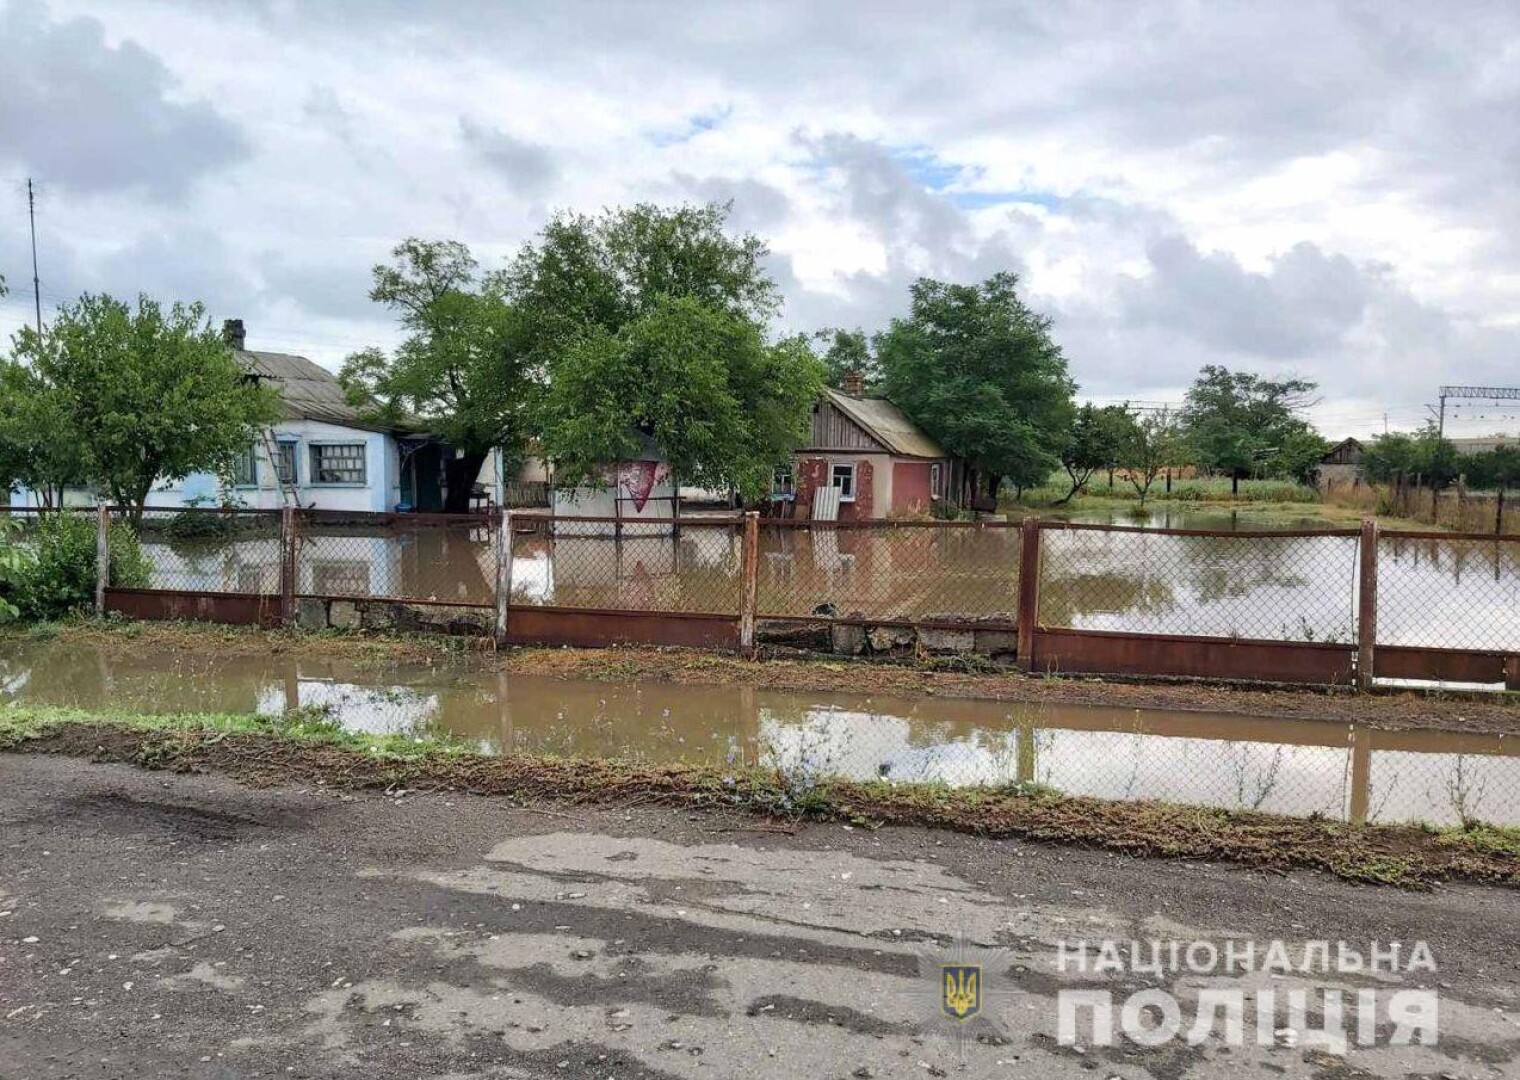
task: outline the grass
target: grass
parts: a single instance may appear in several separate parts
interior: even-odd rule
[[[1227,861],[1279,871],[1309,867],[1361,882],[1420,887],[1454,879],[1520,886],[1520,832],[1484,825],[1460,831],[1345,823],[1157,803],[1127,803],[1068,796],[1037,785],[973,788],[808,777],[804,784],[776,769],[739,769],[518,755],[486,757],[455,741],[345,732],[323,714],[300,713],[278,718],[214,714],[144,715],[48,707],[0,707],[0,751],[67,754],[158,769],[219,772],[253,785],[310,783],[331,789],[469,793],[529,802],[618,805],[637,803],[847,822],[868,827],[899,825],[1094,847],[1136,855]]]

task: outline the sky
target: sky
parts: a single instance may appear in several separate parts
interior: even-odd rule
[[[398,0],[114,0],[110,4],[0,0],[0,270],[12,292],[0,302],[0,341],[32,316],[25,179],[35,179],[43,313],[86,290],[204,302],[212,319],[244,318],[250,347],[301,353],[335,369],[350,351],[397,341],[393,320],[367,297],[371,268],[406,236],[464,240],[487,269],[499,266],[553,214],[631,203],[733,200],[732,225],[765,236],[786,303],[777,332],[840,326],[877,331],[907,311],[909,286],[920,275],[969,283],[1012,269],[1034,307],[1049,315],[1084,400],[1176,403],[1204,363],[1314,379],[1321,389],[1313,420],[1331,438],[1421,425],[1440,384],[1520,385],[1520,3],[1496,2],[1056,3],[732,3],[710,0],[411,3]],[[1448,432],[1516,431],[1520,409],[1463,402]]]

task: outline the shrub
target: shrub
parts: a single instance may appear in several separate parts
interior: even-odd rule
[[[18,523],[8,517],[0,519],[0,624],[14,619],[21,613],[12,600],[21,578],[31,563],[31,555],[14,540],[13,534],[20,531]]]
[[[37,620],[56,618],[87,608],[93,603],[97,576],[97,521],[91,516],[65,512],[42,514],[32,539],[34,550],[12,586],[13,603],[23,618]],[[141,587],[149,583],[151,568],[134,531],[122,522],[110,528],[110,584],[120,587]]]

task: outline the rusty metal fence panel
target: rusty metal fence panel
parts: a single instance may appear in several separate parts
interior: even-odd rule
[[[1013,624],[1019,597],[1020,529],[1006,522],[911,522],[860,524],[818,522],[764,522],[759,531],[757,606],[759,617],[830,617],[904,622]]]
[[[634,521],[587,517],[554,517],[513,514],[511,605],[633,612],[713,613],[738,617],[741,604],[742,519],[642,519]]]
[[[1078,629],[1282,641],[1354,644],[1356,637],[1357,533],[1348,531],[1240,532],[1233,533],[1045,524],[1041,531],[1040,625]]]

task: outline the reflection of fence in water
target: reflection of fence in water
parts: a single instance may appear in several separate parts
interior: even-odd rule
[[[762,710],[759,721],[760,764],[812,781],[828,777],[940,783],[956,786],[1042,785],[1068,795],[1128,801],[1153,801],[1304,816],[1455,825],[1471,820],[1520,825],[1520,756],[1502,753],[1371,750],[1364,771],[1356,766],[1354,729],[1324,727],[1329,734],[1317,742],[1258,741],[1157,734],[1153,731],[1081,730],[1024,723],[1002,730],[979,728],[963,732],[890,714],[818,706],[799,719]]]
[[[1379,544],[1378,615],[1380,644],[1520,651],[1520,542],[1477,538],[1429,537],[1384,534]]]

